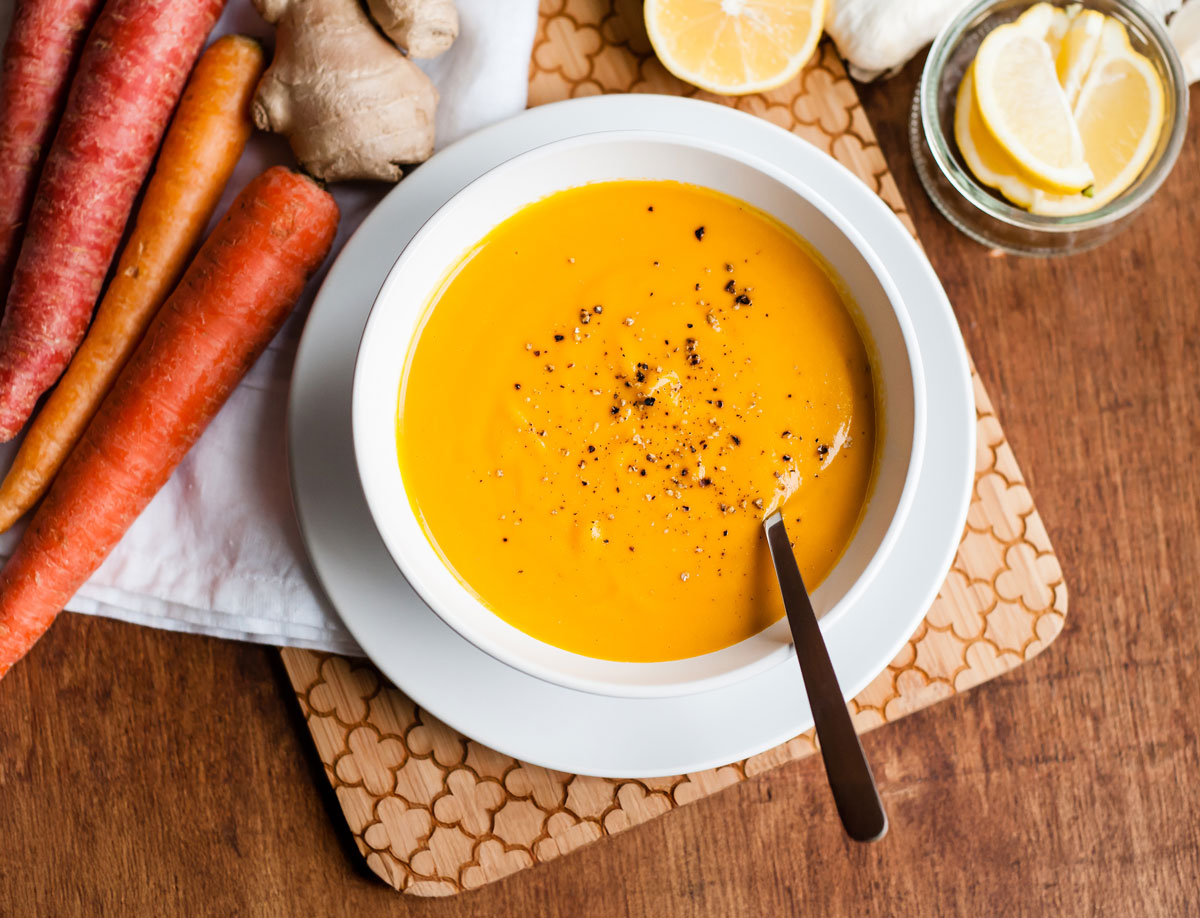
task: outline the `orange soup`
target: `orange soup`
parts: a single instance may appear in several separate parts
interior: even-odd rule
[[[875,391],[868,354],[838,283],[805,243],[770,217],[726,195],[675,182],[622,181],[590,185],[552,195],[505,220],[463,258],[437,292],[409,356],[398,402],[398,456],[406,490],[431,542],[465,585],[496,614],[531,636],[569,651],[613,661],[663,661],[719,650],[755,634],[784,615],[760,522],[783,503],[805,583],[813,590],[831,570],[854,533],[871,487],[876,441]]]

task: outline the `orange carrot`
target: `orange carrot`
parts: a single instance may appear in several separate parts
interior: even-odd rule
[[[252,130],[248,104],[264,66],[262,48],[252,39],[231,34],[215,41],[199,60],[166,136],[132,231],[87,337],[30,428],[0,488],[0,533],[7,529],[42,496],[137,345],[154,314],[171,291],[196,247]]]
[[[311,180],[282,167],[273,167],[247,185],[205,243],[158,315],[66,463],[0,575],[0,678],[29,650],[68,601],[98,567],[165,482],[280,327],[297,300],[308,277],[319,267],[333,243],[339,212],[331,196]]]

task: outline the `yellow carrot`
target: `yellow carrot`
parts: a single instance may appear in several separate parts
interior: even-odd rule
[[[0,489],[0,532],[10,528],[45,492],[138,343],[153,316],[174,287],[201,238],[252,129],[249,102],[265,63],[262,50],[255,40],[241,36],[226,36],[214,42],[198,61],[164,141],[157,164],[115,274],[85,340],[30,429]]]

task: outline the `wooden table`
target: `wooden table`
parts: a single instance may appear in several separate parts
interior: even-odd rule
[[[1200,121],[1196,89],[1188,140],[1172,177],[1129,232],[1095,253],[1049,261],[997,257],[960,235],[937,215],[920,188],[907,150],[907,114],[920,62],[889,82],[862,90],[863,100],[1051,533],[1072,593],[1066,632],[1046,653],[1010,674],[865,737],[893,825],[882,845],[856,848],[843,838],[816,757],[783,767],[622,836],[452,900],[416,901],[391,891],[367,873],[345,835],[275,650],[68,615],[0,685],[0,915],[140,914],[311,915],[352,914],[575,916],[888,915],[1183,915],[1200,913],[1200,707],[1191,693],[1200,683]]]

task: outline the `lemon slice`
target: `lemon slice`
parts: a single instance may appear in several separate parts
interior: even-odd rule
[[[974,62],[975,96],[984,125],[1019,169],[1040,186],[1066,194],[1078,192],[1092,183],[1092,172],[1084,158],[1084,146],[1065,94],[1059,83],[1054,59],[1044,38],[1049,21],[1039,30],[1019,21],[1000,26],[988,34],[981,44]]]
[[[1048,45],[1053,56],[1057,58],[1062,41],[1079,9],[1077,4],[1065,9],[1052,6],[1048,3],[1042,2],[1030,7],[1016,19],[1016,25],[1029,34],[1042,38]]]
[[[715,94],[742,95],[774,88],[792,79],[811,58],[822,31],[828,0],[647,0],[644,12],[648,34],[659,60],[674,76]]]
[[[975,103],[972,67],[968,69],[960,85],[956,99],[954,129],[956,143],[969,169],[980,182],[997,190],[1013,203],[1028,208],[1033,204],[1035,190],[1018,175],[1015,165],[984,126]]]
[[[1081,195],[1036,197],[1030,209],[1035,213],[1058,216],[1086,213],[1114,199],[1134,181],[1145,166],[1157,145],[1164,122],[1165,100],[1162,82],[1150,61],[1131,47],[1123,25],[1109,18],[1103,25],[1095,57],[1080,90],[1074,113],[1088,162],[1094,174],[1094,185],[1089,198]]]
[[[1052,49],[1055,55],[1057,75],[1069,105],[1075,106],[1082,84],[1095,58],[1107,17],[1095,10],[1082,10],[1072,18],[1056,52]]]

